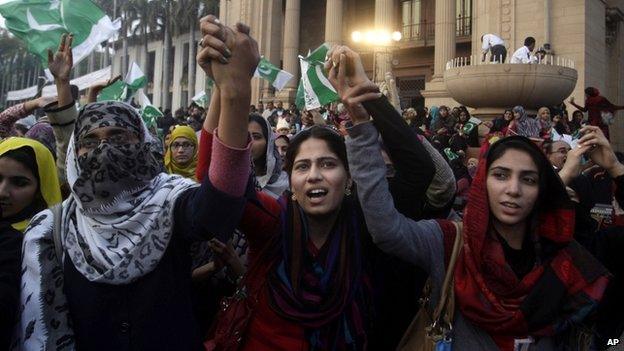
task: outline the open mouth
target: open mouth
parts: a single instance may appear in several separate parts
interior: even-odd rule
[[[318,189],[312,189],[306,192],[306,195],[311,199],[320,199],[324,197],[328,194],[328,190],[320,188],[316,188]]]
[[[521,208],[518,204],[509,202],[501,202],[501,205],[504,207],[511,209],[519,209]]]

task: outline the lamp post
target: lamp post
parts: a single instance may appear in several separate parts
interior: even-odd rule
[[[380,52],[389,53],[394,43],[399,42],[402,38],[401,32],[396,31],[392,32],[382,29],[376,29],[378,30],[356,31],[352,31],[351,38],[354,43],[366,45],[372,47],[373,59],[373,81],[377,83],[384,80],[385,72],[383,72],[379,75],[377,74],[378,70],[377,63],[377,56]]]

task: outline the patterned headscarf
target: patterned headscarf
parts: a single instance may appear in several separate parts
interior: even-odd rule
[[[69,260],[80,274],[91,282],[113,285],[129,284],[151,272],[159,265],[173,234],[174,206],[178,197],[197,184],[180,176],[165,174],[152,152],[153,140],[133,106],[120,102],[109,101],[86,105],[79,115],[67,154],[67,174],[72,193],[62,206],[60,231],[64,254],[62,259]],[[56,259],[53,236],[54,214],[47,209],[34,217],[25,232],[21,300],[23,308],[16,342],[26,349],[75,349],[75,341],[63,286],[62,268]],[[116,126],[135,133],[140,137],[137,144],[114,145],[104,140],[94,149],[80,156],[77,155],[77,144],[84,136],[98,128]]]
[[[25,135],[28,138],[36,140],[40,142],[48,148],[54,157],[56,157],[56,140],[54,135],[52,126],[47,122],[39,122],[32,126]]]
[[[107,211],[106,208],[114,207],[115,202],[122,201],[124,196],[142,189],[150,183],[162,169],[152,153],[152,143],[151,136],[147,131],[137,111],[131,106],[124,103],[113,101],[106,101],[86,105],[81,111],[75,125],[73,142],[68,151],[68,181],[81,209],[96,212]],[[79,144],[82,139],[94,130],[107,127],[118,127],[136,134],[141,142],[121,145],[113,145],[107,142],[102,142],[94,149],[78,157]]]
[[[515,119],[517,126],[517,131],[518,135],[523,136],[530,138],[536,138],[540,137],[540,133],[542,128],[540,122],[535,119],[528,117],[528,116],[525,110],[522,106],[517,106],[513,108],[513,113],[517,113],[521,116]]]

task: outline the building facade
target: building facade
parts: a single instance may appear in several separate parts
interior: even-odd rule
[[[298,55],[304,55],[324,42],[349,45],[361,53],[368,74],[379,82],[388,71],[394,74],[403,106],[456,104],[446,91],[442,77],[448,60],[481,54],[481,35],[492,32],[504,39],[509,59],[514,51],[521,46],[526,36],[534,36],[538,46],[549,46],[552,54],[572,59],[578,72],[578,81],[573,95],[578,102],[584,101],[583,89],[588,86],[596,87],[615,104],[624,105],[624,38],[622,27],[624,0],[221,0],[219,17],[225,23],[230,25],[239,21],[249,24],[253,35],[257,40],[262,55],[276,65],[298,77],[300,73]],[[173,43],[175,47],[171,92],[173,109],[183,105],[194,93],[203,89],[205,78],[201,70],[197,70],[195,87],[189,90],[184,77],[191,60],[188,56],[189,34],[174,38]],[[275,91],[265,80],[253,79],[253,103],[278,99],[288,102],[294,101],[298,79],[294,79],[281,91]],[[402,32],[401,40],[391,45],[375,47],[355,43],[350,39],[354,31],[363,32],[377,29]],[[154,65],[151,83],[162,80],[162,43],[149,43],[150,56],[147,65]],[[612,129],[613,141],[619,150],[624,150],[624,115],[617,117]],[[158,107],[162,93],[160,84],[152,84],[148,92]],[[140,57],[142,49],[131,47],[130,56]],[[115,64],[114,71],[121,65]]]

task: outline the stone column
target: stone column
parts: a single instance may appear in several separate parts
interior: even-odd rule
[[[456,104],[447,92],[443,77],[446,65],[448,61],[455,57],[456,39],[456,0],[435,0],[435,35],[434,58],[434,73],[431,80],[426,83],[426,89],[422,92],[426,106],[439,105],[454,105]]]
[[[435,26],[434,71],[433,79],[442,79],[447,62],[455,56],[456,40],[456,0],[436,0],[435,5]]]
[[[394,0],[375,0],[375,29],[388,31],[390,33],[394,31],[394,24],[395,2]],[[374,57],[374,65],[373,82],[378,83],[384,81],[385,74],[388,72],[392,72],[392,66],[391,62],[392,58],[392,53],[386,48],[375,48],[373,53]]]
[[[343,10],[343,0],[327,0],[326,6],[325,29],[325,41],[330,45],[337,45],[342,44]]]
[[[283,57],[283,69],[297,77],[299,77],[299,61],[298,57],[299,51],[299,39],[300,17],[300,0],[286,0],[284,19],[284,37],[282,57]],[[279,95],[286,102],[294,102],[296,94],[298,79],[291,79]]]

